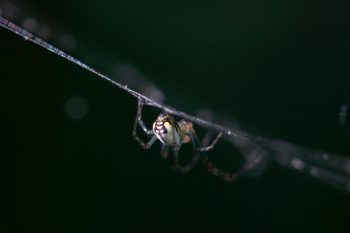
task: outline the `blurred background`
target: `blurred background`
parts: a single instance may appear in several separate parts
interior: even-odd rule
[[[302,173],[284,168],[273,162],[259,176],[243,178],[234,183],[227,183],[209,174],[201,163],[187,175],[170,170],[170,162],[161,159],[159,141],[150,150],[144,150],[130,137],[137,108],[136,99],[75,65],[0,28],[2,119],[5,139],[1,154],[2,193],[11,210],[0,227],[1,232],[258,232],[348,232],[348,224],[350,203],[349,194]],[[345,1],[260,1],[256,0],[171,2],[157,1],[6,1],[0,1],[0,15],[9,19],[114,79],[158,100],[191,114],[210,109],[220,124],[234,124],[254,134],[318,150],[350,156],[350,143],[339,124],[339,110],[342,102],[348,101],[349,81],[349,3]],[[210,155],[228,169],[237,167],[237,149],[225,141],[221,141]],[[159,113],[159,109],[145,108],[144,121],[150,126]],[[189,156],[194,153],[187,146],[181,155]],[[198,128],[201,135],[206,130]]]

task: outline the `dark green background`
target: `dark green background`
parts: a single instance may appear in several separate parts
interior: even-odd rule
[[[0,230],[16,232],[237,232],[348,232],[349,195],[302,174],[282,168],[272,163],[262,176],[255,178],[244,178],[235,183],[226,183],[208,174],[202,164],[186,175],[171,171],[169,164],[159,158],[159,142],[147,151],[141,150],[130,135],[136,110],[136,99],[72,64],[2,29],[0,29],[2,111],[5,141],[1,156],[3,195],[11,200],[10,220],[14,216],[15,224],[3,224]],[[150,78],[166,95],[166,103],[194,114],[199,109],[207,107],[219,115],[235,119],[244,128],[262,136],[275,138],[317,149],[349,155],[349,141],[344,135],[338,123],[338,113],[349,75],[349,3],[345,1],[272,1],[242,0],[214,2],[210,1],[124,1],[52,1],[27,3],[22,18],[28,12],[40,22],[47,22],[52,28],[67,32],[75,38],[78,47],[70,53],[106,74],[112,74],[114,62],[128,62]],[[66,102],[71,96],[83,96],[90,106],[87,116],[80,121],[68,117],[64,110]],[[231,156],[225,143],[221,142],[211,156]],[[149,125],[159,112],[155,109],[147,109],[145,120]],[[55,44],[55,38],[49,40]]]

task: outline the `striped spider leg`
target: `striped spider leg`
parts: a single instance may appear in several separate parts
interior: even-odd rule
[[[213,164],[210,160],[208,156],[205,152],[211,149],[213,144],[207,147],[202,147],[198,138],[196,134],[191,132],[190,136],[193,145],[200,153],[201,159],[204,164],[207,168],[210,173],[223,179],[228,182],[231,182],[236,180],[245,170],[245,166],[244,166],[238,171],[234,172],[230,172],[224,171]],[[203,141],[205,144],[205,141],[209,141],[211,136],[209,132],[208,132],[204,138]],[[219,138],[217,136],[214,140],[214,144],[216,143]]]
[[[157,139],[156,134],[155,136],[152,130],[148,130],[143,121],[142,120],[142,115],[143,101],[139,99],[138,102],[138,109],[136,118],[134,123],[132,136],[140,145],[142,147],[146,149],[150,148]],[[143,142],[137,135],[137,126],[140,125],[143,130],[148,136],[152,136],[152,138],[146,143]]]
[[[166,113],[160,114],[154,122],[153,125],[152,130],[147,129],[142,119],[142,113],[143,103],[142,99],[139,99],[138,104],[138,108],[137,115],[135,120],[132,134],[134,138],[142,147],[146,149],[150,148],[157,139],[162,143],[161,154],[163,158],[168,158],[169,149],[172,148],[173,152],[173,168],[179,171],[183,172],[187,172],[200,160],[201,156],[200,157],[201,152],[206,151],[213,149],[215,145],[219,140],[224,132],[220,132],[210,145],[205,147],[201,147],[199,143],[194,143],[193,140],[197,138],[196,134],[190,121],[184,120],[177,122],[174,117]],[[178,152],[183,143],[184,144],[188,143],[192,140],[192,145],[196,150],[196,154],[187,164],[183,165],[179,165],[179,157]],[[136,134],[138,124],[147,135],[152,138],[146,143],[141,140]]]

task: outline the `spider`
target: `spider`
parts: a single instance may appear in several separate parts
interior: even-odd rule
[[[195,164],[201,159],[211,173],[222,178],[227,181],[232,181],[237,178],[237,174],[223,171],[214,166],[204,152],[212,150],[223,134],[222,129],[209,146],[202,147],[191,122],[187,120],[183,119],[180,121],[176,121],[174,117],[167,113],[161,113],[154,122],[151,130],[148,130],[142,119],[142,110],[144,103],[142,99],[139,99],[138,104],[138,110],[134,124],[132,136],[145,150],[151,147],[157,139],[162,143],[161,154],[164,159],[168,157],[169,148],[173,148],[173,168],[181,172],[187,172],[192,169]],[[181,146],[190,142],[197,153],[186,165],[180,165],[178,152]],[[137,128],[138,124],[151,139],[146,143],[144,142],[137,136]]]

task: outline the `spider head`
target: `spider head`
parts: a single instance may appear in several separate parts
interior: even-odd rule
[[[165,113],[160,113],[162,114],[159,114],[156,121],[163,122],[171,122],[173,118],[173,116],[172,118],[169,114]]]

